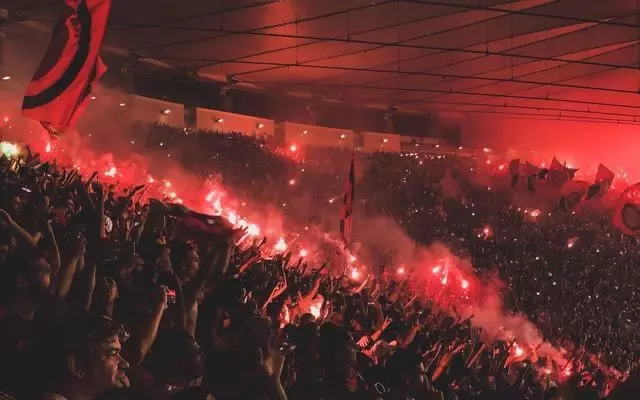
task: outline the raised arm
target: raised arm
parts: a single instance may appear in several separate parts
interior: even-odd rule
[[[38,243],[40,236],[33,236],[30,234],[15,221],[11,217],[5,210],[0,209],[0,224],[5,227],[9,230],[17,237],[18,241],[26,245],[31,247],[35,247]]]

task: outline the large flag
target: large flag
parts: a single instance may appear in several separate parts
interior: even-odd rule
[[[352,156],[350,168],[343,200],[343,209],[340,222],[340,235],[345,246],[348,246],[350,239],[352,227],[352,223],[353,205],[355,197],[355,151]]]
[[[562,211],[567,211],[572,209],[578,206],[586,195],[590,183],[583,181],[579,181],[569,180],[562,186],[562,193],[559,204],[558,208]]]
[[[508,166],[511,176],[518,175],[520,171],[520,159],[514,159],[510,161]]]
[[[565,183],[571,179],[571,172],[554,157],[551,163],[547,177],[547,181],[551,184],[558,187],[562,187]],[[572,170],[574,174],[576,172]]]
[[[532,192],[535,191],[535,184],[537,179],[537,175],[541,169],[526,161],[524,165],[520,163],[520,159],[515,159],[509,162],[509,171],[511,175],[511,187],[516,188],[516,190],[528,190]]]
[[[615,177],[614,173],[602,164],[599,164],[594,184],[589,187],[587,192],[586,199],[590,200],[595,197],[599,197],[603,195],[608,191],[612,184]]]
[[[612,221],[613,225],[620,229],[625,234],[634,236],[640,233],[640,182],[630,186],[623,192],[614,212]]]
[[[522,169],[523,173],[528,176],[535,175],[537,176],[540,173],[541,169],[535,165],[530,163],[531,162],[526,161],[525,165]]]
[[[231,223],[223,217],[214,215],[209,215],[196,212],[182,205],[161,202],[155,199],[151,199],[150,206],[164,215],[175,220],[175,228],[177,233],[184,238],[193,238],[205,236],[219,236],[223,237],[235,235],[236,231]]]
[[[23,114],[39,121],[53,134],[59,134],[68,128],[72,128],[81,114],[93,85],[104,73],[106,69],[99,56],[99,51],[103,40],[110,8],[111,0],[65,0],[67,9],[56,25],[49,47],[42,61],[26,91],[22,107]]]

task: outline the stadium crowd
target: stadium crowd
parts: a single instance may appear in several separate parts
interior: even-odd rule
[[[514,341],[488,339],[472,322],[407,291],[404,282],[381,261],[363,282],[355,282],[327,265],[309,265],[286,252],[266,255],[261,240],[238,242],[245,233],[219,218],[207,218],[202,226],[188,222],[201,217],[176,204],[137,201],[143,186],[113,187],[51,163],[42,163],[29,151],[19,161],[2,156],[0,168],[0,277],[2,314],[0,318],[0,388],[5,398],[30,399],[267,399],[594,399],[608,397],[621,379],[637,366],[639,344],[637,243],[615,232],[604,217],[584,221],[579,214],[551,212],[536,217],[509,204],[498,190],[475,184],[469,171],[479,167],[474,160],[452,157],[383,155],[358,156],[357,211],[361,220],[383,214],[396,220],[412,239],[426,246],[442,242],[460,257],[469,257],[478,276],[498,275],[504,284],[501,292],[509,309],[526,314],[552,343],[567,350],[567,363],[550,370],[551,360],[521,356]],[[324,218],[338,215],[350,151],[323,150],[303,161],[271,151],[267,141],[234,134],[197,134],[154,124],[135,127],[145,155],[173,150],[184,167],[203,177],[217,173],[240,196],[264,204],[280,205],[287,220],[333,228]],[[455,191],[443,184],[449,178],[457,181]]]

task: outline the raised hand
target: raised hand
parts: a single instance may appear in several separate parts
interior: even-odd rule
[[[152,303],[154,310],[165,310],[168,306],[168,290],[169,290],[166,286],[162,285],[157,288],[154,293],[152,299],[153,303]]]
[[[268,375],[274,379],[275,381],[279,383],[286,357],[286,352],[282,348],[284,342],[285,336],[282,330],[278,330],[275,336],[272,340],[268,350],[268,353],[265,358],[264,363],[264,368]]]
[[[391,324],[392,320],[390,317],[385,317],[385,318],[380,329],[382,331],[383,331]]]
[[[118,296],[118,288],[116,283],[113,279],[109,277],[105,277],[103,281],[103,283],[107,299],[110,303],[116,300]]]
[[[370,342],[370,340],[368,336],[363,336],[363,337],[359,339],[357,343],[359,347],[363,349],[368,347]]]

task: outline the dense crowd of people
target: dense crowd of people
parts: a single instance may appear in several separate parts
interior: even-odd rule
[[[498,190],[479,185],[471,172],[479,167],[475,160],[450,156],[385,154],[358,155],[354,241],[358,241],[358,221],[382,215],[395,219],[411,239],[425,246],[443,242],[456,255],[470,259],[478,276],[498,275],[505,284],[501,291],[508,309],[527,315],[544,334],[545,339],[566,350],[566,365],[556,365],[542,357],[523,357],[514,341],[486,337],[469,319],[406,290],[405,280],[387,268],[394,255],[382,254],[366,280],[356,282],[325,263],[312,264],[289,253],[264,252],[264,240],[246,240],[246,232],[221,219],[194,213],[177,204],[139,200],[143,186],[117,187],[39,159],[28,151],[20,158],[0,158],[0,305],[0,397],[23,399],[257,399],[574,399],[606,397],[637,364],[639,346],[638,273],[633,266],[639,250],[636,242],[613,231],[605,217],[583,220],[579,214],[551,212],[535,218],[514,206]],[[335,232],[351,151],[311,150],[301,159],[277,153],[267,140],[235,134],[190,132],[165,126],[135,126],[139,151],[151,155],[171,151],[185,168],[204,178],[217,173],[236,196],[279,207],[291,225],[314,225]],[[445,181],[455,179],[455,191]]]

